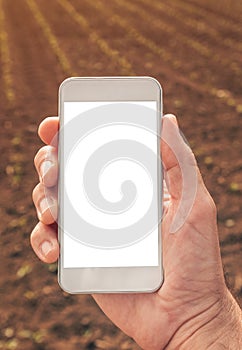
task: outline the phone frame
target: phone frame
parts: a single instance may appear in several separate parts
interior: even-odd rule
[[[162,254],[161,229],[161,223],[159,223],[158,246],[158,250],[159,262],[158,266],[118,267],[96,267],[64,268],[62,259],[63,253],[63,239],[64,233],[62,229],[63,208],[62,204],[63,174],[62,168],[63,140],[63,132],[59,137],[59,146],[58,150],[59,162],[59,174],[58,197],[59,198],[58,215],[60,222],[58,226],[58,237],[60,245],[60,255],[58,263],[58,282],[61,288],[65,291],[72,294],[79,293],[124,293],[153,292],[159,288],[163,281]],[[60,128],[63,128],[64,102],[95,101],[106,101],[110,102],[129,101],[157,101],[157,131],[159,136],[161,132],[162,100],[162,89],[158,81],[151,77],[122,77],[75,77],[64,80],[60,86],[59,91],[59,106]],[[158,164],[158,172],[157,177],[160,202],[158,204],[158,217],[161,217],[162,209],[162,163]],[[160,152],[160,137],[157,138],[157,152]]]

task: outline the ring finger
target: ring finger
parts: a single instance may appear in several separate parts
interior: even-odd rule
[[[48,188],[46,187],[41,183],[40,183],[34,188],[32,196],[33,197],[33,201],[35,205],[38,217],[41,222],[47,225],[49,225],[53,223],[57,220],[57,187]]]

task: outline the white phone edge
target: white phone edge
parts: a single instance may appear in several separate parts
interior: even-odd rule
[[[154,292],[160,288],[163,282],[163,276],[161,226],[159,222],[159,241],[158,245],[159,251],[159,266],[131,267],[107,267],[75,268],[64,269],[62,260],[63,242],[63,234],[62,230],[58,228],[58,237],[60,245],[60,256],[58,262],[58,282],[61,288],[66,292],[72,294],[112,293],[150,293]],[[90,83],[90,90],[86,89],[87,97],[91,90],[92,82],[105,82],[107,87],[115,82],[119,83],[123,82],[128,89],[124,94],[123,99],[132,101],[139,100],[155,99],[157,102],[157,112],[162,118],[162,89],[160,84],[154,77],[144,76],[127,77],[123,76],[110,77],[106,77],[73,77],[65,79],[61,84],[59,90],[59,111],[60,123],[62,123],[63,107],[64,100],[63,95],[65,90],[66,100],[71,101],[80,101],[79,96],[78,89],[69,86],[67,85],[77,84],[84,81]],[[106,92],[108,99],[105,96],[105,89],[102,90],[103,95],[100,99],[104,101],[110,100],[117,101],[117,98],[112,87]],[[158,185],[160,196],[157,197],[162,198],[162,164],[158,164]],[[61,195],[60,190],[63,179],[59,179],[58,193],[59,199]],[[59,159],[61,159],[62,148],[59,146],[58,153]],[[161,118],[158,118],[159,124],[158,129],[161,129]],[[159,203],[159,210],[162,211],[162,203]],[[94,96],[89,96],[91,101],[95,100]],[[111,92],[114,96],[108,96]],[[127,91],[131,95],[126,95]],[[59,161],[59,171],[61,162]],[[120,101],[123,98],[119,96]],[[60,213],[60,204],[59,206],[59,215]],[[65,88],[68,87],[68,92]]]

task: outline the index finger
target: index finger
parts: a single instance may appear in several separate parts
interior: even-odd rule
[[[52,145],[53,147],[57,147],[58,141],[59,120],[59,117],[48,117],[44,119],[39,126],[38,131],[39,136],[43,142],[47,144],[48,145]]]

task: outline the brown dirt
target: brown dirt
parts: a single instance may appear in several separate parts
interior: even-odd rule
[[[71,1],[77,12],[85,18],[76,23],[76,17],[61,6],[59,1],[35,0],[40,12],[32,11],[27,0],[15,1],[1,0],[2,10],[5,16],[0,35],[7,32],[7,41],[0,45],[2,51],[0,69],[0,134],[1,160],[0,167],[1,185],[0,208],[1,219],[0,226],[0,349],[69,349],[139,349],[134,343],[111,324],[89,296],[70,296],[62,292],[57,285],[55,265],[45,266],[36,258],[29,245],[29,235],[37,220],[31,199],[31,190],[38,181],[32,163],[33,156],[41,144],[36,135],[38,124],[46,115],[57,115],[57,91],[59,83],[73,72],[81,76],[134,74],[155,76],[164,87],[165,112],[171,112],[178,115],[180,126],[193,148],[206,183],[217,205],[221,250],[226,278],[233,293],[242,305],[242,215],[241,195],[242,191],[241,171],[242,167],[241,149],[242,129],[242,71],[241,66],[242,44],[242,3],[236,2],[236,12],[232,1],[221,1],[219,7],[215,1],[203,0],[171,1],[126,0],[109,2],[107,7],[105,1]],[[68,58],[69,66],[63,63],[63,57],[56,48],[53,38],[57,40],[61,51]],[[7,94],[9,87],[14,91],[14,98],[10,104]],[[9,59],[4,56],[6,42],[9,50]],[[10,76],[10,82],[6,83],[6,71]],[[51,28],[51,33],[46,28]]]

